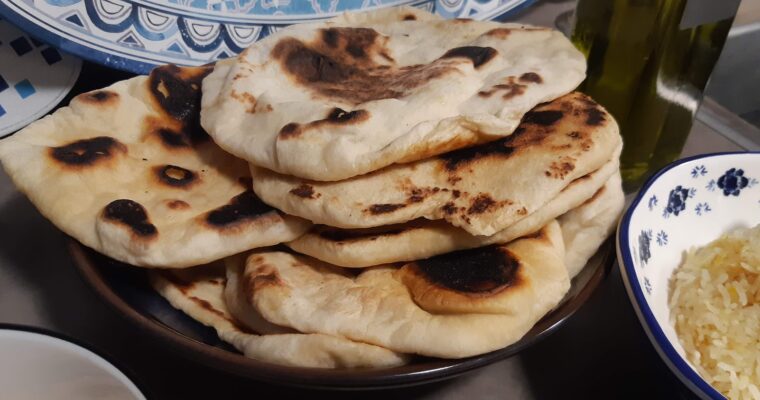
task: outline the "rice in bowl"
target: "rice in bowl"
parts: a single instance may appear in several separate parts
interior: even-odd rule
[[[760,225],[751,229],[738,229],[701,248],[688,252],[671,280],[669,306],[678,337],[689,359],[703,378],[730,399],[760,399]]]

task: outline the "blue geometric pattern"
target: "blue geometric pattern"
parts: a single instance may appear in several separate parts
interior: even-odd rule
[[[73,14],[65,18],[65,20],[74,24],[80,27],[84,27],[84,25],[80,18],[77,14]]]
[[[37,91],[28,79],[25,79],[14,85],[15,90],[22,99],[25,99],[32,95]]]
[[[48,65],[52,65],[62,60],[62,56],[54,47],[49,47],[41,51],[41,54]]]
[[[80,70],[81,61],[59,51],[40,40],[27,35],[6,21],[0,19],[0,138],[12,133],[39,118],[60,102],[73,85]]]
[[[3,0],[0,4],[0,12],[17,25],[51,43],[81,57],[116,68],[138,73],[147,73],[154,65],[169,63],[185,65],[196,65],[213,61],[221,55],[233,56],[256,41],[290,24],[329,18],[349,10],[371,9],[401,5],[413,6],[437,13],[447,18],[466,17],[477,19],[492,19],[513,12],[536,0],[276,0],[9,0]]]
[[[32,47],[28,40],[22,36],[15,39],[10,42],[10,45],[19,57],[31,51]]]

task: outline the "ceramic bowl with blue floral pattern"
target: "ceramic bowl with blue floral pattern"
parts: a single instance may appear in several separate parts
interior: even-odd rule
[[[668,306],[670,280],[675,269],[680,265],[684,252],[694,247],[703,246],[734,229],[752,227],[760,223],[760,153],[722,153],[698,156],[680,160],[668,166],[647,181],[620,221],[617,236],[617,250],[621,274],[635,310],[648,336],[660,355],[673,372],[700,397],[706,399],[723,399],[722,395],[701,378],[687,359],[675,332]]]

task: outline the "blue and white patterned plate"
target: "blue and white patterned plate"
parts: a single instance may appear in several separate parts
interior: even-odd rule
[[[366,10],[399,5],[409,5],[436,12],[446,17],[466,17],[476,19],[492,19],[512,13],[536,0],[1,0],[0,14],[30,34],[61,49],[91,61],[119,69],[139,73],[147,73],[154,65],[170,63],[185,65],[197,65],[234,55],[254,42],[289,24],[312,21],[331,17],[348,10]]]
[[[63,53],[28,36],[7,22],[0,19],[0,138],[12,133],[39,118],[59,103],[74,85],[81,69],[81,63],[79,59]]]
[[[618,259],[625,285],[640,321],[659,354],[675,374],[696,394],[705,399],[723,399],[722,395],[699,376],[685,356],[672,323],[668,305],[669,281],[674,271],[680,264],[684,252],[694,247],[703,246],[731,230],[740,227],[752,227],[760,223],[760,153],[724,153],[705,155],[679,160],[659,172],[646,183],[623,217],[618,228]]]

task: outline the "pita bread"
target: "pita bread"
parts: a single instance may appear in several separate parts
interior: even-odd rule
[[[338,182],[317,182],[279,174],[259,167],[252,167],[255,192],[267,203],[290,214],[302,217],[317,223],[342,228],[362,228],[396,224],[420,218],[443,219],[473,235],[492,235],[514,224],[542,207],[573,181],[598,169],[619,153],[621,144],[617,125],[611,115],[585,95],[576,92],[537,107],[526,115],[515,134],[496,141],[455,151],[415,163],[394,165],[375,172]]]
[[[613,232],[624,207],[625,196],[623,191],[620,173],[616,172],[599,191],[581,205],[571,210],[558,218],[562,231],[566,252],[565,263],[571,278],[578,274],[603,243]]]
[[[558,31],[521,25],[469,20],[445,20],[431,16],[420,18],[422,11],[407,9],[378,10],[368,14],[349,14],[332,21],[291,26],[257,42],[240,54],[233,65],[220,66],[205,80],[201,122],[214,140],[227,151],[256,165],[284,174],[321,181],[343,180],[396,163],[410,162],[471,145],[491,141],[512,133],[523,115],[536,105],[569,93],[584,79],[586,64],[583,55]],[[415,13],[408,21],[404,14]]]
[[[249,327],[241,325],[230,313],[225,303],[223,295],[225,284],[224,266],[219,264],[182,270],[154,270],[149,273],[153,287],[176,308],[203,324],[214,328],[222,340],[229,342],[248,357],[271,363],[289,366],[324,368],[386,367],[401,365],[408,361],[408,357],[379,347],[328,335],[291,333],[287,334],[257,335]]]
[[[353,268],[361,268],[381,264],[422,259],[458,250],[508,242],[534,232],[547,223],[581,204],[588,199],[609,180],[614,180],[613,175],[619,175],[618,169],[619,163],[616,157],[597,170],[572,182],[544,206],[512,225],[491,236],[474,236],[441,220],[434,220],[419,219],[405,223],[381,227],[347,230],[321,225],[314,225],[310,231],[286,245],[298,252],[338,266]]]
[[[18,188],[27,195],[39,210],[58,227],[84,244],[115,259],[135,265],[174,268],[201,264],[246,250],[294,239],[309,227],[306,221],[287,216],[260,201],[250,189],[250,176],[246,163],[224,152],[209,139],[198,123],[201,79],[211,71],[211,67],[181,68],[174,66],[163,66],[153,70],[149,76],[139,76],[103,89],[76,96],[69,105],[0,142],[0,161]]]
[[[230,314],[248,328],[259,334],[264,335],[291,333],[299,333],[291,328],[275,325],[267,321],[244,301],[240,300],[244,297],[244,290],[245,286],[241,284],[240,280],[241,270],[247,255],[243,253],[225,259],[224,263],[226,267],[226,283],[224,291],[224,302]]]
[[[520,339],[541,317],[558,304],[570,286],[564,262],[564,250],[560,229],[555,220],[536,234],[505,245],[495,245],[452,253],[405,265],[401,268],[381,267],[367,269],[355,276],[352,271],[332,266],[311,258],[283,252],[255,252],[248,258],[243,279],[249,286],[247,300],[265,319],[278,325],[291,327],[302,332],[319,332],[382,346],[400,352],[447,358],[458,358],[476,355],[502,348]]]

